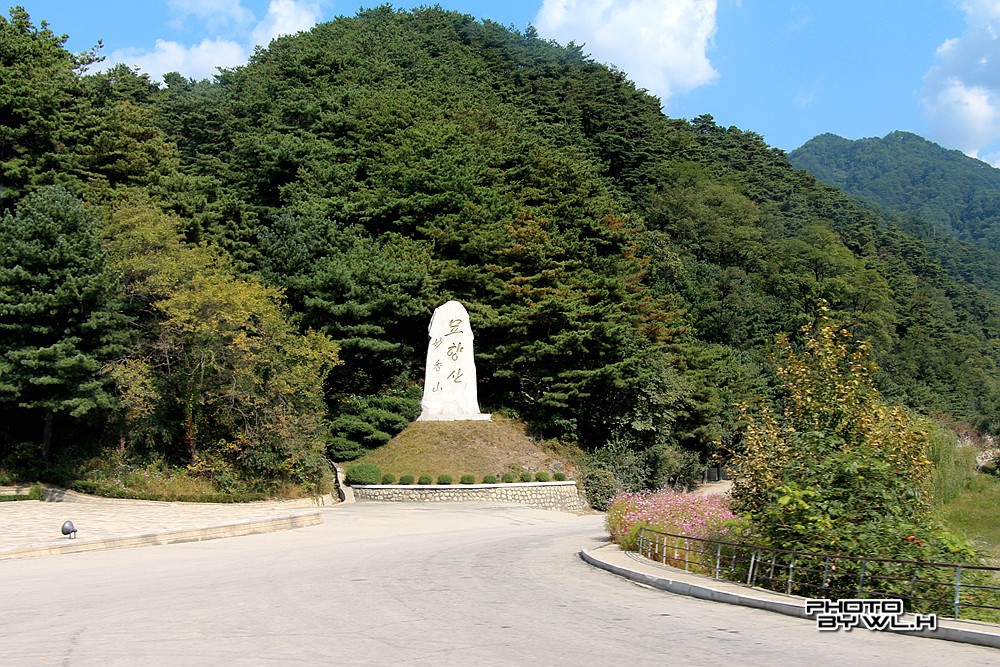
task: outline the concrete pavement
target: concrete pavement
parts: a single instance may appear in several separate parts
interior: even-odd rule
[[[322,508],[330,508],[338,502],[330,496],[311,499],[240,504],[177,503],[103,499],[62,491],[48,490],[48,502],[26,501],[0,503],[0,560],[142,546],[199,541],[286,530],[324,523]],[[692,597],[748,607],[805,618],[804,599],[717,580],[661,565],[622,551],[612,544],[581,550],[580,557],[589,564],[644,585]],[[1000,630],[996,625],[940,619],[939,629],[924,636],[1000,648]],[[65,520],[72,520],[78,531],[76,540],[62,536],[60,529]]]
[[[319,507],[336,503],[330,496],[310,499],[239,504],[220,504],[136,501],[95,498],[71,492],[49,489],[46,497],[56,501],[21,501],[0,503],[0,560],[108,549],[205,540],[292,529],[323,522]],[[75,540],[62,535],[61,527],[66,520],[71,520],[78,531]]]
[[[996,649],[874,632],[819,633],[811,621],[734,605],[714,603],[633,584],[583,562],[577,554],[581,547],[594,551],[607,542],[602,517],[548,511],[508,504],[356,503],[322,508],[324,523],[302,529],[223,540],[166,545],[153,549],[123,549],[61,557],[0,560],[0,589],[9,592],[0,608],[0,661],[5,665],[220,665],[350,664],[355,665],[522,665],[527,662],[580,666],[685,664],[710,666],[811,665],[996,666]]]

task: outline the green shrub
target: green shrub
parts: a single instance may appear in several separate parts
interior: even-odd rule
[[[588,501],[593,508],[602,511],[607,509],[610,501],[615,494],[618,488],[616,477],[612,471],[601,468],[593,468],[586,471],[583,481],[583,485]]]
[[[501,481],[504,483],[513,483],[516,479],[513,473],[507,472],[509,473],[504,473],[501,477]]]
[[[433,483],[432,477],[428,475],[421,475],[418,480],[418,485],[429,485]]]
[[[400,477],[399,482],[400,485],[412,485],[414,482],[414,477],[411,475],[404,475]]]
[[[551,479],[550,473],[546,471],[538,471],[535,475],[535,481],[540,482],[549,482]]]
[[[384,473],[381,477],[381,484],[386,485],[392,485],[396,483],[396,479],[394,475],[390,473]]]
[[[381,446],[402,430],[420,413],[420,394],[418,389],[377,395],[353,395],[342,405],[339,416],[330,421],[331,436],[327,444],[327,455],[334,460],[345,461],[359,457],[368,450]]]
[[[357,485],[374,485],[379,483],[382,478],[381,470],[377,465],[368,463],[362,463],[351,466],[347,471],[346,476],[347,483],[352,486]]]
[[[935,464],[931,479],[932,499],[936,505],[944,505],[955,499],[967,486],[975,474],[976,467],[976,449],[970,446],[960,446],[956,434],[952,431],[936,426],[928,434],[928,447],[927,456]]]
[[[519,474],[519,478],[521,482],[532,482],[534,478],[530,472],[526,471],[521,471]]]
[[[567,477],[565,473],[563,472],[556,472],[553,476],[554,481],[566,481]]]
[[[35,483],[30,489],[28,495],[29,500],[37,500],[42,501],[45,497],[45,490],[41,483]]]
[[[460,479],[460,484],[475,484],[475,476],[470,474],[463,474]]]
[[[443,474],[438,476],[437,480],[437,484],[442,485],[449,485],[453,483],[453,477],[447,474]]]
[[[652,478],[655,488],[671,488],[679,490],[690,490],[700,481],[705,468],[697,453],[670,445],[663,445],[652,452],[649,458],[653,462],[652,469]]]
[[[231,503],[241,503],[256,502],[270,499],[270,495],[259,492],[209,493],[153,493],[134,490],[87,480],[72,480],[69,485],[72,490],[82,493],[111,498],[171,502]]]
[[[483,477],[482,484],[497,484],[497,476],[490,474],[488,474]]]

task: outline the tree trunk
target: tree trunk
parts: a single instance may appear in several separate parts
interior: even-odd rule
[[[46,411],[45,416],[41,449],[41,457],[46,463],[50,461],[51,451],[51,443],[53,427],[54,415],[53,411]]]

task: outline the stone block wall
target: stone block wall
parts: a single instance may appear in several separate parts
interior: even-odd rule
[[[588,504],[573,481],[527,483],[455,485],[371,485],[352,487],[356,501],[411,502],[493,502],[521,504],[543,509],[582,513],[590,511]]]

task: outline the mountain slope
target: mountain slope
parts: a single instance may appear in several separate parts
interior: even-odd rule
[[[789,154],[790,161],[798,168],[807,170],[823,181],[895,211],[912,214],[928,224],[927,235],[942,234],[1000,252],[1000,170],[956,150],[949,150],[911,133],[894,132],[883,137],[852,141],[830,134],[820,135]]]

